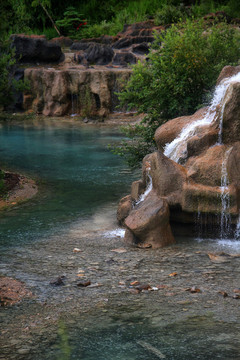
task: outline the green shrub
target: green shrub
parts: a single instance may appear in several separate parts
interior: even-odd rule
[[[60,28],[62,33],[65,35],[73,36],[77,34],[75,33],[80,30],[83,27],[87,25],[87,20],[83,19],[83,15],[78,13],[78,11],[73,7],[68,7],[64,13],[64,17],[62,20],[58,20],[56,21],[56,25]]]
[[[181,20],[185,19],[187,16],[188,15],[185,7],[183,6],[164,5],[156,14],[154,18],[156,26],[157,25],[164,25],[178,22]]]
[[[140,112],[146,113],[147,115],[142,124],[145,128],[149,127],[152,129],[156,129],[156,124],[160,125],[167,120],[178,116],[191,114],[202,105],[205,100],[209,96],[219,74],[223,66],[228,65],[236,65],[240,57],[240,35],[234,30],[230,28],[224,23],[215,25],[206,30],[203,21],[193,21],[187,20],[185,25],[174,25],[165,32],[159,34],[155,34],[155,41],[150,52],[148,61],[140,62],[133,67],[133,73],[124,90],[119,95],[121,105],[127,104],[130,109],[136,109]],[[135,136],[138,136],[138,141],[145,143],[145,135],[136,127]],[[124,155],[124,144],[121,144],[121,155],[128,158],[125,153],[130,151],[130,145],[126,146]],[[134,152],[135,143],[133,144],[132,152]],[[128,159],[129,164],[135,162],[133,161]],[[142,153],[141,157],[147,154]]]

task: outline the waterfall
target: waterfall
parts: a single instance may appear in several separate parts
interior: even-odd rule
[[[72,103],[71,115],[72,117],[77,116],[78,108],[78,95],[76,94],[71,93],[71,105]]]
[[[217,107],[220,105],[222,109],[222,117],[223,115],[224,107],[227,100],[225,97],[229,85],[235,82],[240,82],[240,71],[239,73],[229,78],[223,79],[217,87],[216,87],[211,104],[206,114],[203,119],[194,121],[194,122],[182,129],[182,130],[178,137],[174,139],[171,143],[166,144],[164,151],[164,155],[165,155],[176,162],[179,162],[180,158],[186,158],[187,154],[187,140],[191,138],[195,133],[197,128],[207,125],[211,124],[215,119],[217,111]],[[219,134],[222,134],[222,119],[221,121]],[[220,135],[220,142],[222,135]]]
[[[148,181],[147,182],[148,184],[145,191],[139,198],[135,204],[136,205],[137,205],[145,200],[145,199],[150,192],[151,192],[152,188],[152,178],[150,174],[151,167],[149,162],[146,162],[147,167],[146,165],[147,179]]]
[[[235,239],[240,239],[240,215],[239,215],[236,227],[235,234],[234,235]]]
[[[229,187],[229,182],[227,170],[227,161],[229,156],[232,149],[232,147],[225,152],[225,154],[224,159],[222,163],[221,185],[221,201],[222,207],[221,211],[220,224],[220,235],[221,239],[227,238],[229,236],[231,223],[231,217],[228,211],[230,207],[230,197],[229,190],[228,185]]]

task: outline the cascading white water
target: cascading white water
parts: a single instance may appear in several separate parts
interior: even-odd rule
[[[221,239],[227,238],[229,236],[231,223],[231,217],[228,211],[230,207],[230,200],[229,187],[228,189],[229,184],[229,180],[227,170],[227,161],[231,152],[232,148],[231,146],[225,153],[224,159],[222,163],[221,187],[221,203],[222,205],[220,223],[220,235]]]
[[[187,140],[192,137],[195,133],[197,128],[210,124],[215,121],[217,106],[221,105],[222,113],[223,114],[225,104],[227,100],[225,97],[229,85],[235,82],[240,82],[240,71],[239,73],[231,77],[222,80],[220,84],[216,87],[211,104],[206,114],[203,119],[195,121],[188,126],[182,129],[181,134],[170,143],[166,144],[164,151],[164,155],[165,155],[176,162],[179,162],[180,158],[183,158],[187,156]],[[222,121],[220,121],[220,127],[222,127]],[[220,134],[222,134],[222,130],[220,128]],[[220,136],[220,142],[221,140],[221,135]]]
[[[239,215],[236,227],[235,234],[234,235],[235,239],[240,239],[240,215]]]
[[[136,205],[137,205],[142,202],[144,201],[144,200],[151,191],[152,189],[152,178],[150,174],[151,167],[150,163],[147,162],[146,170],[147,176],[148,184],[145,191],[139,198],[135,204]]]

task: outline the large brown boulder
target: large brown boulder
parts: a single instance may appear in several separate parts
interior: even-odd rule
[[[227,147],[224,145],[217,145],[210,148],[196,157],[193,157],[189,159],[185,166],[188,170],[187,175],[188,173],[188,178],[199,184],[211,186],[221,186],[222,170],[222,165],[224,161],[226,155]]]
[[[223,110],[222,119],[223,122],[222,127],[222,139],[223,143],[231,144],[232,143],[240,140],[240,81],[240,75],[239,77],[239,81],[230,85],[226,94],[225,99],[225,105]]]
[[[117,211],[117,220],[120,225],[123,225],[124,221],[129,214],[133,207],[132,199],[131,195],[127,195],[120,200]]]
[[[143,202],[139,203],[130,213],[128,217],[126,218],[124,223],[128,231],[126,231],[125,236],[125,242],[142,246],[157,248],[175,243],[174,239],[169,222],[169,210],[167,202],[163,199],[158,197],[156,193],[151,192],[146,198]]]
[[[163,150],[163,149],[167,143],[170,143],[181,133],[182,129],[194,122],[203,118],[207,111],[207,108],[201,108],[192,115],[190,116],[183,116],[170,120],[164,124],[159,127],[156,131],[154,136],[157,146],[159,150]]]
[[[199,184],[193,182],[189,182],[184,184],[183,188],[182,197],[182,201],[181,205],[182,211],[195,214],[202,213],[213,214],[217,215],[222,213],[222,206],[223,204],[221,187],[216,186],[216,187]],[[230,206],[227,210],[227,213],[236,216],[238,215],[237,200],[237,194],[236,187],[232,185],[228,187],[228,194]]]
[[[210,147],[217,143],[219,135],[219,130],[216,124],[212,124],[208,125],[202,126],[197,129],[196,130],[195,135],[190,138],[187,142],[187,156],[188,158],[194,156],[196,156],[200,154]]]
[[[227,65],[229,66],[225,66],[220,73],[217,80],[216,85],[219,85],[222,80],[229,77],[233,77],[232,76],[237,74],[240,70],[240,65],[238,66],[233,66]]]
[[[159,151],[158,151],[145,157],[143,161],[143,175],[144,181],[146,184],[146,169],[149,165],[150,168],[149,173],[152,178],[152,185],[154,190],[159,197],[165,197],[167,200],[170,206],[178,206],[181,200],[181,194],[183,185],[187,178],[187,172],[185,168],[179,164],[176,163],[168,158],[163,154]]]

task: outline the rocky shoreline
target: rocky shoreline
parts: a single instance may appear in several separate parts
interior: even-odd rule
[[[10,187],[4,195],[0,196],[0,211],[3,210],[7,209],[14,206],[31,199],[32,198],[37,194],[38,190],[38,189],[37,185],[35,181],[24,176],[23,175],[15,174],[9,172],[5,172],[6,175],[7,173],[8,184],[11,183],[11,179],[17,179],[17,181],[14,181]]]

